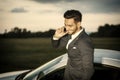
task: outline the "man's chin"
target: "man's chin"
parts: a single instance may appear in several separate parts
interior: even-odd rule
[[[72,32],[68,32],[69,36],[70,35],[74,34]]]

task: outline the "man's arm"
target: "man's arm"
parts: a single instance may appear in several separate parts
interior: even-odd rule
[[[59,39],[55,38],[52,37],[51,42],[53,47],[56,48],[61,48],[66,46],[67,42],[68,38],[67,40],[67,35],[64,36]]]
[[[55,33],[52,38],[52,44],[54,48],[63,47],[65,43],[64,40],[64,36],[67,34],[67,30],[66,32],[64,31],[64,27],[62,27],[60,28],[55,31]]]
[[[55,48],[58,48],[59,47],[59,43],[60,43],[59,39],[57,39],[53,37],[51,39],[52,46]]]
[[[83,78],[86,78],[91,76],[94,71],[93,63],[94,55],[94,49],[91,41],[88,37],[87,39],[84,40],[84,39],[81,41],[79,45],[83,47],[80,47],[80,51],[82,56],[83,66],[82,64],[83,68],[84,74],[85,77]]]

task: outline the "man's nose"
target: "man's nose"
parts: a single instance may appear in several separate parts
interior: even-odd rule
[[[66,25],[66,29],[68,32],[69,29]]]
[[[66,27],[66,31],[69,31],[68,27],[67,29]]]

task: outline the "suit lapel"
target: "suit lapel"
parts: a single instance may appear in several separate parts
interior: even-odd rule
[[[72,49],[70,48],[74,47],[74,45],[78,43],[77,40],[78,42],[81,38],[82,40],[82,38],[85,33],[84,29],[73,41],[69,44],[68,49]]]

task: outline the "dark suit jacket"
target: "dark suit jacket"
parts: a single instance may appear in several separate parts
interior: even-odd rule
[[[65,70],[64,79],[65,80],[90,80],[91,76],[92,76],[94,71],[93,63],[93,59],[94,55],[93,57],[94,50],[91,39],[90,38],[85,32],[84,30],[78,35],[80,36],[78,36],[69,44],[68,49],[68,60],[67,65]],[[53,47],[57,48],[64,47],[66,46],[69,39],[68,40],[69,35],[66,35],[61,38],[62,39],[56,40],[52,40]]]

